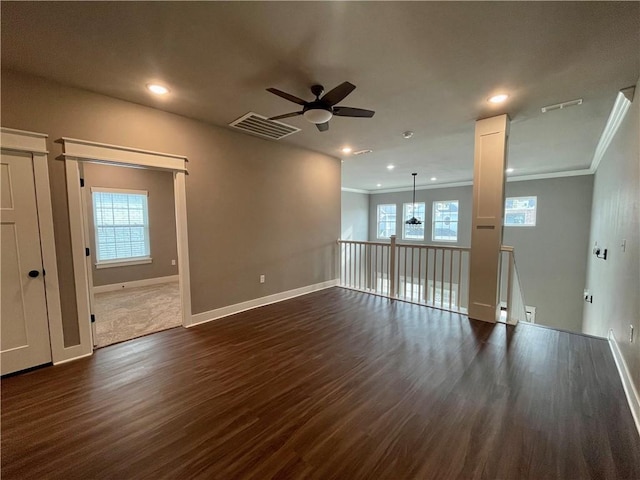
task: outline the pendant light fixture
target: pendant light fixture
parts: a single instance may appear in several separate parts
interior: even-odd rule
[[[421,221],[415,217],[415,204],[416,206],[415,197],[416,179],[417,173],[412,173],[413,179],[413,199],[412,206],[413,204],[412,215],[413,213],[412,218],[411,218],[405,222],[408,225],[421,225],[423,221]]]

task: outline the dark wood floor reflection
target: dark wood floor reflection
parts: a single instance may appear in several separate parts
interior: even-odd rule
[[[212,479],[457,479],[640,479],[640,443],[607,343],[603,340],[526,325],[514,328],[471,321],[465,317],[346,290],[333,288],[189,329],[174,329],[99,350],[93,357],[4,379],[2,383],[2,478],[121,479],[199,478]]]

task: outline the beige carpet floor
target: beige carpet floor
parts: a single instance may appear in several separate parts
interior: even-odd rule
[[[94,295],[96,320],[95,324],[96,344],[101,347],[131,339],[155,332],[182,325],[180,293],[178,282],[134,288],[96,294]]]

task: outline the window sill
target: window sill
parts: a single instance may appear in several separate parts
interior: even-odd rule
[[[108,261],[104,262],[99,262],[95,264],[96,268],[99,269],[117,267],[130,266],[137,265],[148,264],[152,263],[152,257],[139,257],[134,259]]]

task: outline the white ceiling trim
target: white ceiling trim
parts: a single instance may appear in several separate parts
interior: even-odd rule
[[[590,169],[582,169],[578,170],[572,170],[568,171],[537,174],[528,175],[512,177],[508,177],[507,180],[509,182],[526,181],[532,180],[547,179],[578,176],[591,175],[595,172]]]
[[[455,182],[442,184],[432,185],[428,185],[416,186],[416,191],[423,190],[439,189],[456,187],[465,186],[469,186],[474,183],[471,181],[465,181],[461,182]],[[413,191],[412,185],[407,187],[403,187],[382,189],[371,190],[367,192],[371,194],[386,193],[392,193],[408,191]]]
[[[358,193],[366,194],[370,194],[371,192],[367,190],[351,188],[346,187],[342,187],[341,190],[341,191],[345,192]]]
[[[619,90],[613,107],[597,145],[591,165],[591,170],[595,173],[612,140],[620,126],[633,100],[635,89],[634,86]]]
[[[507,178],[507,182],[513,182],[546,179],[590,175],[595,172],[590,169],[575,170],[560,172],[556,172],[540,174],[525,175]],[[455,182],[432,185],[416,186],[416,191],[423,190],[440,189],[464,186],[469,186],[473,185],[473,181],[469,181]],[[360,193],[379,194],[412,191],[413,187],[412,186],[395,188],[370,190],[361,190],[342,188],[343,191],[357,191]]]

